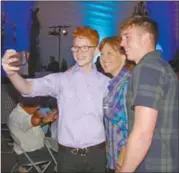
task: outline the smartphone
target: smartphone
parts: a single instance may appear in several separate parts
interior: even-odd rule
[[[11,66],[15,66],[19,67],[20,66],[24,66],[28,63],[29,53],[25,51],[20,51],[22,52],[17,52],[17,54],[12,57],[17,57],[18,59],[18,61],[11,63],[10,64]]]

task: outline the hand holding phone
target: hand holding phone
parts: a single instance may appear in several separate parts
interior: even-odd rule
[[[28,62],[29,53],[25,51],[20,51],[22,52],[18,52],[14,55],[10,57],[12,58],[16,58],[16,61],[10,63],[9,65],[12,66],[18,67],[26,65]]]

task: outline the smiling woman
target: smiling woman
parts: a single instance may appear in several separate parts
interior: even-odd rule
[[[107,142],[106,140],[107,150],[107,170],[110,172],[114,172],[118,164],[122,165],[123,159],[128,133],[127,132],[127,123],[126,100],[126,94],[128,86],[129,81],[131,77],[131,72],[126,66],[126,56],[124,50],[120,46],[121,41],[116,37],[109,37],[102,40],[99,47],[101,54],[100,60],[103,68],[105,72],[111,74],[113,78],[108,87],[108,95],[104,98],[103,107],[105,115],[105,123]],[[119,156],[120,153],[120,158]]]
[[[100,57],[101,64],[103,67],[106,73],[110,73],[114,78],[117,75],[124,66],[128,68],[130,70],[132,70],[134,66],[134,63],[126,59],[126,55],[124,49],[120,47],[121,42],[119,38],[116,36],[112,37],[108,37],[102,40],[99,47],[101,54],[101,59]]]

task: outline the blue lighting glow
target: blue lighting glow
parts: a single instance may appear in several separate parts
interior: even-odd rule
[[[174,12],[174,2],[170,1],[149,1],[147,2],[147,6],[149,9],[151,18],[152,18],[158,23],[159,29],[159,38],[158,43],[159,45],[155,48],[158,49],[162,49],[162,54],[163,58],[167,61],[171,60],[174,56],[176,52],[177,47],[176,44],[176,39],[174,33],[175,23],[175,18],[172,13]],[[160,48],[159,46],[160,44]]]
[[[100,36],[100,41],[104,38],[106,37],[113,36],[117,34],[118,34],[118,29],[117,17],[119,13],[119,7],[121,4],[121,2],[114,1],[108,2],[110,1],[106,2],[100,1],[96,2],[80,1],[82,2],[78,2],[83,8],[82,14],[83,18],[83,22],[84,26],[89,26],[97,30]],[[101,54],[99,54],[95,57],[94,58],[94,63],[96,60],[96,58]]]
[[[116,27],[116,23],[117,17],[119,13],[119,9],[118,7],[120,6],[121,2],[111,1],[113,2],[105,2],[97,1],[99,2],[94,2],[82,1],[84,2],[79,2],[83,7],[83,21],[84,25],[89,26],[95,29],[99,32],[100,36],[100,42],[103,38],[117,34],[118,28]]]
[[[156,46],[156,50],[158,50],[162,52],[163,52],[163,50],[160,44],[157,44]]]
[[[121,1],[94,1],[80,1],[82,2],[77,2],[82,6],[83,11],[81,11],[81,13],[83,17],[83,24],[87,26],[89,26],[95,29],[99,32],[100,36],[100,42],[103,38],[111,36],[116,35],[117,35],[119,30],[118,26],[119,24],[118,17],[123,14],[120,14],[120,9],[121,9],[126,5],[130,5],[126,3]],[[161,51],[164,59],[168,61],[173,58],[174,55],[176,51],[176,46],[173,29],[174,27],[174,18],[172,18],[173,2],[162,2],[159,1],[155,2],[147,2],[147,6],[151,12],[150,15],[154,20],[158,23],[160,32],[158,44],[157,43],[156,49]],[[160,11],[158,10],[161,9]]]

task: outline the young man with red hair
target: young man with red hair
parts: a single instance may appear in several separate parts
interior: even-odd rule
[[[94,30],[88,27],[78,27],[73,34],[73,45],[71,49],[76,63],[71,69],[63,73],[57,73],[48,75],[42,78],[24,80],[18,73],[19,67],[13,67],[10,63],[17,61],[16,55],[16,51],[12,50],[7,50],[3,56],[2,65],[8,76],[11,81],[21,94],[29,97],[50,95],[51,96],[57,98],[59,110],[58,129],[59,156],[58,159],[58,172],[104,172],[106,160],[105,153],[105,133],[103,121],[103,99],[107,89],[109,78],[98,72],[93,62],[93,58],[98,52],[98,48],[99,36],[96,30]]]

